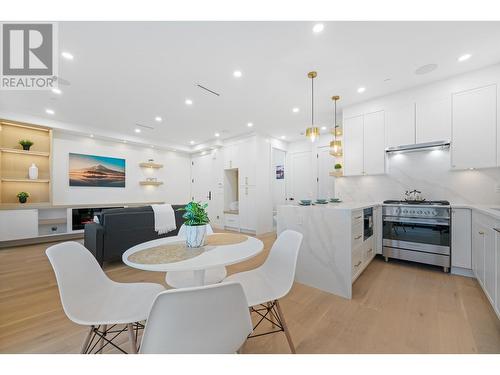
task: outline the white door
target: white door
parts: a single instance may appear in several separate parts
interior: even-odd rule
[[[451,94],[445,98],[437,98],[416,102],[416,143],[423,143],[437,141],[451,141]]]
[[[495,245],[496,233],[494,229],[488,227],[485,233],[485,252],[484,256],[485,272],[485,276],[484,287],[491,301],[495,304],[496,292],[496,258],[495,253],[496,247]]]
[[[496,117],[497,109],[497,85],[488,86],[459,93],[453,94],[452,111],[452,168],[456,169],[496,167],[497,159],[497,121]]]
[[[385,120],[384,111],[380,111],[374,113],[364,114],[364,133],[363,137],[364,141],[363,163],[364,165],[363,170],[365,174],[381,174],[385,173]]]
[[[286,204],[286,200],[287,196],[286,191],[286,181],[288,180],[289,176],[288,177],[289,171],[285,165],[286,159],[286,152],[272,147],[272,163],[271,172],[273,207],[275,211],[277,206]]]
[[[348,176],[363,175],[363,169],[363,115],[345,119],[343,132],[344,136],[344,175]]]
[[[471,233],[471,209],[460,209],[452,208],[452,218],[451,222],[452,226],[451,231],[452,235],[451,244],[452,245],[451,262],[452,267],[458,267],[468,269],[472,269],[472,253],[471,248],[472,244]]]
[[[415,103],[408,103],[391,108],[386,111],[386,145],[389,147],[414,144],[415,142]]]
[[[256,232],[257,217],[256,200],[257,200],[256,193],[256,187],[252,186],[244,186],[239,188],[239,211],[240,229],[244,231],[249,231]]]
[[[215,189],[213,185],[214,181],[213,164],[213,158],[211,154],[203,155],[192,157],[191,177],[192,181],[191,188],[191,192],[192,200],[197,202],[208,203],[208,213],[211,220],[216,220],[216,213],[212,204],[212,200],[214,197]]]
[[[330,150],[328,146],[318,148],[317,159],[317,164],[318,168],[317,173],[317,198],[321,198],[325,199],[334,197],[334,177],[330,176],[330,172],[334,170],[334,164],[335,158],[329,154]]]
[[[482,225],[475,219],[473,214],[472,235],[472,241],[473,265],[472,263],[474,273],[479,282],[484,286],[484,264],[485,236],[486,228]]]
[[[313,178],[312,173],[312,165],[311,152],[307,151],[308,152],[302,152],[292,153],[290,156],[290,188],[289,199],[293,198],[294,200],[309,199],[313,199],[313,195],[314,193],[312,181]]]

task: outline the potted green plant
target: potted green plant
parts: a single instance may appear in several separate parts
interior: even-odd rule
[[[29,151],[31,146],[35,143],[30,140],[27,139],[23,139],[19,141],[19,144],[22,146],[23,150]]]
[[[340,163],[336,163],[334,166],[335,174],[337,176],[341,176],[342,174],[342,165]]]
[[[30,196],[28,192],[19,192],[17,195],[17,197],[20,203],[26,203],[28,197]]]
[[[195,248],[203,246],[205,242],[206,230],[206,226],[210,221],[206,209],[209,205],[207,203],[203,204],[192,201],[182,208],[178,209],[178,211],[186,211],[183,215],[184,222],[186,229],[186,245],[191,248]]]

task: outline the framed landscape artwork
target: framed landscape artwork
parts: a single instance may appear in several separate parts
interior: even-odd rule
[[[69,186],[88,187],[125,187],[125,159],[74,153],[69,153]]]

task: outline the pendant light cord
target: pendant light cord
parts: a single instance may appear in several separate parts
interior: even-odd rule
[[[311,110],[312,108],[311,117],[311,127],[314,127],[314,77],[312,77],[311,80],[312,93],[311,97],[312,99]]]

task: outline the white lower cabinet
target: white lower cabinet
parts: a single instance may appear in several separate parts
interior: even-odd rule
[[[376,254],[382,254],[383,229],[382,212],[382,207],[378,206],[373,208],[373,217],[374,223],[373,228],[375,245],[375,250]]]
[[[471,209],[452,208],[451,233],[451,266],[466,269],[472,269],[472,250],[471,227]]]
[[[28,238],[33,238],[38,236],[38,209],[20,209],[18,210],[4,210],[0,211],[0,241],[4,241]]]
[[[472,237],[473,271],[477,279],[500,319],[500,300],[499,296],[500,280],[500,221],[484,214],[472,212]]]

